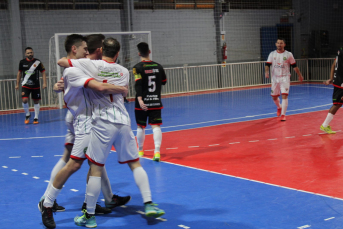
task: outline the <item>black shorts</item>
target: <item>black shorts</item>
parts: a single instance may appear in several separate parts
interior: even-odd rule
[[[29,98],[29,96],[32,92],[31,98],[34,100],[40,100],[41,98],[40,88],[31,89],[26,87],[22,87],[22,98]]]
[[[157,109],[159,110],[150,110],[146,111],[140,110],[135,110],[135,116],[137,125],[144,128],[146,127],[147,118],[149,117],[149,122],[147,122],[151,125],[162,125],[161,110],[162,109]]]

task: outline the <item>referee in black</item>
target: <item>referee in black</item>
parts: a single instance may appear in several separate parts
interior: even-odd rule
[[[42,73],[43,81],[43,89],[46,88],[46,75],[44,66],[40,60],[35,58],[34,57],[33,49],[30,47],[25,48],[25,54],[26,58],[20,61],[19,66],[19,70],[17,74],[17,79],[15,89],[18,90],[19,86],[20,78],[22,78],[22,103],[24,110],[26,114],[25,120],[25,124],[28,124],[30,121],[30,116],[28,100],[30,95],[34,102],[34,107],[35,115],[34,119],[33,124],[37,124],[39,123],[38,119],[40,107],[39,102],[41,98],[40,85],[39,80],[40,72]]]

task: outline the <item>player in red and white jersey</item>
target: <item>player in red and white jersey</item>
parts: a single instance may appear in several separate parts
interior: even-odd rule
[[[91,131],[91,140],[86,153],[86,157],[91,161],[91,175],[88,183],[88,187],[92,186],[92,195],[87,196],[87,214],[74,220],[77,222],[83,219],[89,220],[93,217],[91,212],[88,212],[88,207],[94,206],[98,197],[100,192],[99,185],[101,182],[102,167],[105,163],[112,146],[113,145],[117,151],[119,164],[127,163],[133,172],[134,179],[141,192],[145,208],[145,213],[147,216],[158,217],[166,213],[154,205],[152,201],[148,177],[145,171],[140,164],[135,138],[130,126],[130,118],[125,108],[123,96],[111,95],[102,95],[98,93],[93,93],[89,95],[93,105],[93,127]],[[81,69],[91,77],[101,82],[107,82],[122,86],[127,86],[129,82],[129,73],[127,69],[115,63],[119,54],[120,46],[119,42],[113,38],[106,38],[103,44],[103,56],[102,61],[93,61],[85,59],[77,60],[72,60],[62,59],[57,62],[62,67],[73,66]]]
[[[287,121],[285,116],[288,105],[288,96],[290,88],[290,78],[291,74],[290,70],[290,66],[292,66],[294,70],[298,75],[300,83],[303,79],[300,69],[296,66],[296,62],[294,58],[292,53],[287,51],[284,49],[286,45],[285,39],[281,38],[278,38],[276,44],[277,49],[269,54],[265,67],[265,77],[269,79],[269,71],[271,66],[272,83],[271,90],[271,95],[273,100],[277,107],[277,114],[278,118],[281,114],[281,121]],[[280,103],[279,97],[281,93],[282,97],[282,106]]]

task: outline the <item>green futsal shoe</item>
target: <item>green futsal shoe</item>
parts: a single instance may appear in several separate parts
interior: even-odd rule
[[[153,161],[161,162],[160,161],[160,152],[155,152],[153,157]]]
[[[148,203],[146,204],[145,205],[145,215],[148,217],[152,217],[157,218],[165,214],[164,210],[160,209],[156,207],[158,205],[153,203]]]
[[[325,126],[321,125],[320,130],[321,130],[329,134],[335,134],[336,132],[337,131],[332,131],[331,128],[331,126],[323,127]]]
[[[88,219],[86,215],[87,211],[85,210],[83,210],[83,215],[79,217],[80,216],[76,216],[74,219],[75,224],[79,226],[84,226],[88,228],[93,228],[97,227],[97,225],[96,221],[95,216],[92,216],[89,218]]]

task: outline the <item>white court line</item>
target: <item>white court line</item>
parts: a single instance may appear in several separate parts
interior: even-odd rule
[[[241,142],[231,142],[233,143],[228,143],[231,144],[239,144]]]
[[[254,140],[252,141],[248,141],[251,142],[258,142],[260,140]]]
[[[32,178],[37,179],[41,179],[39,177],[35,176]]]
[[[73,189],[69,189],[74,192],[78,192],[80,190]]]
[[[35,137],[21,138],[14,138],[0,139],[1,140],[20,140],[35,139],[40,139],[44,138],[42,139],[48,138],[52,138],[65,137],[65,135],[61,136],[53,136],[39,137]]]
[[[327,221],[335,218],[336,217],[334,217],[331,217],[323,220]]]
[[[216,146],[221,144],[214,144],[212,145],[208,145],[211,146]]]
[[[313,134],[309,134],[307,135],[302,135],[305,136],[311,136]]]
[[[200,146],[198,146],[188,146],[188,148],[196,148]]]
[[[24,175],[28,175],[28,173],[21,173]]]
[[[34,158],[39,157],[44,157],[42,156],[30,156]]]
[[[267,185],[277,187],[299,192],[306,193],[319,196],[335,199],[343,201],[343,198],[340,198],[313,192],[301,190],[279,185],[274,184],[260,181],[236,176],[225,174],[217,172],[209,171],[210,170],[201,169],[189,166],[182,165],[174,163],[163,161],[159,162],[161,163],[165,163],[174,165],[178,166],[192,169],[200,171],[208,172],[209,173],[216,174],[233,178],[237,178],[237,179],[249,181],[253,182]],[[144,159],[152,160],[153,159],[147,158]]]
[[[11,170],[15,172],[19,170],[13,169]]]
[[[292,137],[284,137],[287,138],[295,138],[295,136],[290,136]]]
[[[1,166],[4,168],[9,168],[6,166]]]
[[[12,157],[8,157],[11,158],[21,158],[21,156],[14,156]]]
[[[311,225],[303,225],[305,226],[296,227],[299,229],[303,229],[311,227]]]
[[[174,149],[179,149],[177,148],[166,148],[167,150]]]
[[[54,155],[55,157],[60,156],[64,156],[62,155]]]

